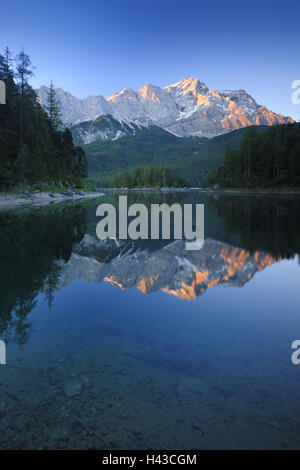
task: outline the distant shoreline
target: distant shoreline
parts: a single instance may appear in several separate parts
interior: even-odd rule
[[[3,210],[24,206],[39,207],[49,205],[55,203],[61,203],[74,200],[77,201],[96,198],[104,196],[106,192],[128,193],[129,192],[158,192],[164,194],[174,192],[187,192],[198,191],[206,194],[247,196],[248,195],[291,195],[300,194],[300,188],[291,189],[287,188],[277,189],[251,189],[241,188],[237,189],[233,188],[229,189],[218,189],[191,187],[185,188],[99,188],[100,192],[90,192],[79,194],[72,193],[72,195],[63,194],[59,192],[40,191],[32,193],[28,195],[15,193],[0,193],[0,211]]]
[[[219,188],[221,189],[207,189],[203,190],[204,192],[217,193],[221,193],[222,194],[227,193],[240,195],[257,194],[268,194],[272,195],[272,194],[276,195],[283,194],[281,195],[292,194],[300,194],[300,188],[260,188],[255,189],[254,187],[253,189],[247,188],[236,188],[238,189],[232,188],[225,189]]]
[[[150,188],[144,187],[146,188],[98,188],[104,191],[125,192],[135,191],[144,192],[159,192],[163,193],[174,192],[182,192],[197,191],[205,193],[216,194],[222,194],[227,193],[240,195],[247,194],[300,194],[300,188],[235,188],[221,188],[217,189],[209,188],[194,187],[178,188]]]
[[[67,195],[56,192],[51,193],[44,191],[38,191],[40,192],[31,193],[28,195],[22,195],[15,193],[10,194],[6,193],[0,194],[0,210],[9,209],[24,206],[39,207],[55,203],[59,203],[66,202],[72,200],[79,200],[95,198],[101,197],[105,193],[95,192],[91,193],[77,194]]]

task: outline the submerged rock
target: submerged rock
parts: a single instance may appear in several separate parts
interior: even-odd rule
[[[199,395],[205,395],[209,396],[210,392],[211,392],[208,383],[202,380],[195,377],[183,377],[179,382],[178,387],[178,391],[180,394],[184,394],[189,393]]]
[[[67,381],[66,381],[64,385],[64,394],[68,397],[73,397],[81,393],[82,387],[82,385],[80,381],[76,379],[71,379]]]

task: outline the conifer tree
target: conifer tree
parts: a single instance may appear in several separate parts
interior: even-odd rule
[[[53,129],[58,130],[62,127],[61,115],[61,111],[59,103],[56,96],[56,92],[52,80],[50,84],[49,90],[47,93],[47,103],[45,107],[46,110],[49,116]]]
[[[28,88],[29,84],[29,79],[34,75],[33,71],[34,67],[32,65],[30,57],[28,54],[27,55],[23,49],[17,56],[16,59],[16,76],[19,81],[19,85],[21,94],[23,95]]]
[[[19,88],[21,96],[20,102],[19,125],[19,132],[20,152],[24,153],[24,146],[23,148],[24,140],[24,108],[25,94],[28,90],[29,84],[29,80],[33,75],[33,69],[30,57],[23,50],[16,56],[16,77],[19,82]]]

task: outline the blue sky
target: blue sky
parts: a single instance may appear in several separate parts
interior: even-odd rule
[[[1,6],[0,49],[8,45],[15,53],[23,47],[29,53],[36,68],[32,85],[49,84],[50,80],[79,97],[100,94],[107,96],[126,87],[137,89],[149,82],[155,85],[165,86],[186,77],[196,77],[214,89],[246,89],[260,103],[278,112],[300,119],[300,106],[291,102],[291,82],[300,78],[300,2],[293,0],[282,2],[265,0],[248,2],[224,1],[201,1],[139,0],[57,1],[13,0]]]

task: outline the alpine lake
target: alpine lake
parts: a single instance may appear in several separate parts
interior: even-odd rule
[[[107,202],[117,206],[119,193],[107,192],[100,199],[51,205],[41,208],[24,207],[0,212],[0,339],[6,344],[6,364],[0,364],[0,449],[300,449],[300,366],[292,362],[292,343],[300,338],[300,195],[236,195],[195,191],[165,192],[137,192],[128,192],[128,203],[204,204],[205,240],[202,250],[186,250],[184,240],[99,240],[96,235],[97,205]]]

